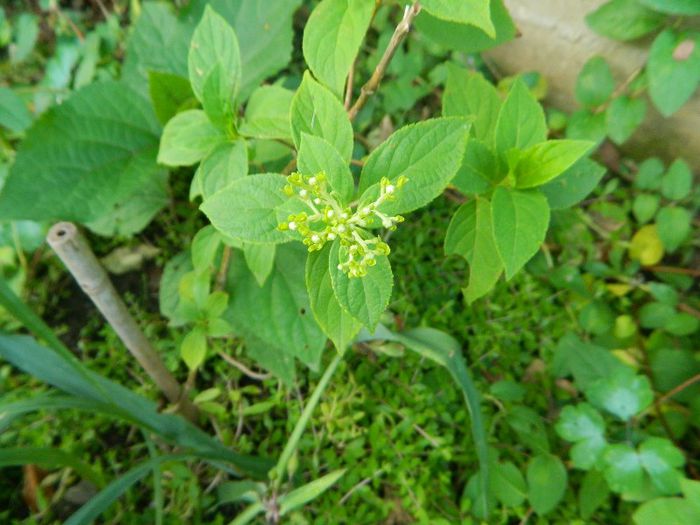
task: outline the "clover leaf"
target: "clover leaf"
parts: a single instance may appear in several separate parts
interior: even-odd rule
[[[556,431],[563,439],[575,443],[570,452],[575,467],[587,470],[594,466],[600,459],[607,443],[604,436],[605,428],[604,420],[598,411],[587,403],[582,403],[576,406],[569,406],[565,407],[556,426]]]

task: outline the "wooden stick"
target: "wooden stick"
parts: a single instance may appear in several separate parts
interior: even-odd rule
[[[164,394],[188,419],[195,420],[197,415],[196,407],[184,396],[182,387],[166,367],[157,351],[150,343],[128,310],[125,304],[113,286],[105,270],[100,264],[86,240],[73,223],[61,222],[54,225],[49,231],[47,237],[48,243],[62,261],[82,289],[96,306],[130,352]]]
[[[421,8],[419,2],[415,2],[411,7],[407,6],[401,21],[397,26],[385,51],[369,80],[362,86],[360,94],[357,100],[348,111],[349,120],[353,120],[372,94],[376,92],[389,64],[395,53],[411,29],[412,20],[419,14]]]

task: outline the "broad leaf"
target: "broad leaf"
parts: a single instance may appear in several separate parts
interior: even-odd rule
[[[680,482],[683,474],[677,469],[685,464],[685,458],[682,452],[668,439],[653,437],[649,437],[639,446],[639,455],[641,464],[645,471],[649,474],[652,483],[662,494],[667,495],[677,494],[680,490]]]
[[[693,505],[692,501],[688,499],[672,498],[657,498],[644,503],[638,507],[633,516],[634,523],[637,525],[657,525],[662,523],[665,525],[686,525],[700,522],[700,510]]]
[[[452,182],[462,193],[469,194],[479,194],[486,193],[496,183],[502,178],[502,175],[498,160],[491,150],[482,142],[475,140],[470,140],[467,145],[462,163]]]
[[[669,168],[667,173],[661,178],[661,192],[664,197],[671,200],[680,200],[686,198],[691,192],[693,180],[693,175],[687,163],[681,159],[676,159]]]
[[[491,20],[490,0],[462,0],[458,2],[454,2],[449,0],[422,0],[421,5],[427,12],[440,19],[461,24],[472,25],[479,28],[492,38],[496,38],[496,30]]]
[[[559,341],[555,350],[552,368],[557,377],[569,375],[573,376],[577,386],[583,390],[586,390],[599,379],[606,378],[613,374],[625,372],[625,366],[610,352],[602,347],[581,341],[578,337],[569,332]]]
[[[187,166],[197,163],[207,156],[211,150],[225,141],[226,137],[218,128],[213,125],[204,111],[191,109],[178,114],[167,123],[162,135],[158,157],[158,163],[170,166]]]
[[[677,15],[700,15],[700,3],[696,0],[639,0],[640,3],[660,12]]]
[[[243,251],[246,263],[249,269],[254,276],[259,286],[263,286],[273,269],[276,251],[276,244],[244,244]]]
[[[341,203],[348,204],[354,194],[355,186],[353,177],[348,165],[340,156],[336,149],[328,142],[322,138],[303,133],[299,149],[297,162],[298,170],[305,175],[313,175],[323,171],[326,175],[329,185],[340,197]]]
[[[562,174],[539,188],[546,198],[551,209],[555,210],[568,208],[578,203],[588,196],[598,184],[606,172],[605,168],[585,156],[571,166]]]
[[[581,517],[588,520],[603,503],[609,498],[610,490],[604,477],[600,471],[596,470],[589,470],[583,478],[578,496],[578,500]]]
[[[682,244],[690,235],[692,228],[692,215],[686,208],[678,207],[664,207],[658,213],[656,217],[656,224],[659,238],[668,252],[673,252],[679,248]]]
[[[341,307],[370,331],[374,330],[381,316],[388,306],[393,286],[393,276],[387,256],[380,256],[376,258],[376,265],[368,268],[366,277],[351,278],[337,267],[341,258],[346,259],[345,249],[337,240],[333,243],[329,256],[329,271],[334,293]]]
[[[273,271],[261,288],[242,260],[234,258],[228,278],[227,290],[231,298],[229,308],[223,316],[247,338],[251,336],[268,346],[278,357],[282,354],[297,358],[311,368],[318,369],[326,338],[316,324],[312,315],[304,277],[304,264],[307,252],[300,244],[296,243],[277,247]]]
[[[575,89],[576,100],[583,105],[589,107],[596,107],[604,104],[613,93],[615,86],[615,82],[608,64],[604,57],[596,56],[586,62],[578,76]]]
[[[218,191],[226,187],[235,181],[244,177],[248,174],[248,154],[245,141],[237,140],[233,142],[226,142],[217,146],[204,157],[198,167],[192,180],[189,197],[192,201],[199,195],[206,200]]]
[[[696,90],[700,81],[700,33],[692,32],[676,34],[672,30],[668,29],[658,35],[651,47],[647,64],[647,72],[649,84],[649,94],[654,104],[664,116],[670,116],[683,106]],[[688,57],[676,58],[675,53],[678,46],[687,41],[694,45]]]
[[[641,98],[632,98],[625,96],[619,96],[611,102],[605,113],[606,119],[607,132],[611,139],[617,144],[621,144],[628,140],[645,119],[647,108],[647,104],[645,100]]]
[[[665,20],[664,16],[649,9],[640,4],[639,0],[612,0],[602,5],[586,16],[586,23],[597,33],[610,38],[623,41],[632,40],[643,36],[662,26]]]
[[[519,469],[512,462],[496,463],[492,471],[491,482],[491,490],[502,503],[508,507],[516,507],[522,504],[527,497],[528,488],[524,478]]]
[[[550,181],[560,175],[586,154],[594,144],[586,141],[562,140],[551,140],[529,147],[520,153],[519,159],[514,171],[516,187],[521,189],[537,187]]]
[[[533,508],[539,515],[543,515],[551,511],[556,507],[563,497],[567,487],[567,473],[566,469],[558,457],[548,454],[542,454],[534,457],[528,465],[527,472],[527,477],[529,492],[529,500]]]
[[[635,450],[628,444],[616,444],[608,446],[604,454],[605,468],[603,472],[610,488],[616,492],[638,492],[642,490],[644,482],[644,474],[639,456]]]
[[[228,236],[241,241],[256,243],[278,243],[290,240],[285,234],[277,229],[279,223],[276,208],[287,201],[282,189],[286,183],[286,178],[281,175],[268,173],[248,176],[235,181],[203,202],[201,209],[217,229]]]
[[[649,406],[653,399],[653,393],[647,376],[635,375],[630,369],[625,369],[597,381],[586,388],[586,394],[592,404],[605,410],[626,421]]]
[[[491,203],[491,213],[493,224],[493,232],[496,246],[505,270],[506,278],[511,279],[539,249],[545,238],[549,221],[549,209],[546,198],[537,190],[510,190],[499,186],[495,191]]]
[[[416,19],[416,25],[421,34],[425,34],[429,39],[449,49],[469,53],[477,53],[495,47],[500,44],[510,41],[516,36],[517,30],[502,0],[490,0],[490,17],[495,29],[495,36],[490,36],[483,30],[475,26],[443,20],[433,16],[423,9]]]
[[[4,127],[15,133],[20,133],[27,129],[32,124],[32,117],[24,102],[15,92],[8,88],[0,87],[0,126]]]
[[[239,129],[240,133],[245,136],[262,139],[278,139],[291,141],[290,116],[290,109],[293,96],[293,92],[279,86],[260,86],[252,93],[245,110],[245,117]]]
[[[303,51],[306,62],[316,78],[324,84],[339,97],[342,95],[345,82],[369,26],[375,7],[375,0],[322,0],[313,10],[305,25],[303,39]]]
[[[296,148],[300,147],[302,134],[305,133],[323,138],[334,146],[346,163],[350,162],[353,146],[353,130],[344,107],[333,93],[313,79],[309,72],[307,71],[299,88],[293,99],[291,109],[291,122],[292,134]]]
[[[306,264],[306,283],[311,307],[314,317],[323,331],[331,340],[339,352],[344,352],[349,346],[361,327],[360,323],[353,318],[339,303],[333,290],[329,265],[329,258],[331,247],[327,245],[320,251],[309,253]]]
[[[574,466],[586,470],[594,466],[600,458],[607,443],[605,439],[605,424],[601,415],[592,407],[585,403],[574,406],[566,406],[562,411],[556,427],[557,433],[566,440],[575,443],[570,452]]]
[[[360,193],[367,192],[368,188],[379,183],[384,176],[394,183],[402,176],[409,180],[397,193],[396,200],[382,205],[382,211],[391,215],[413,211],[427,204],[441,193],[458,170],[461,163],[468,136],[469,122],[461,118],[442,118],[429,120],[406,126],[397,131],[370,154],[362,170],[359,187]]]
[[[469,284],[463,291],[466,301],[471,303],[489,292],[495,285],[503,271],[503,267],[495,245],[491,215],[491,206],[488,200],[479,198],[465,204],[456,211],[449,225],[445,241],[445,253],[461,255],[470,263]]]
[[[152,71],[148,71],[148,79],[149,93],[154,110],[160,122],[164,125],[172,118],[190,101],[194,101],[194,96],[189,81],[185,78],[175,74]]]
[[[222,107],[229,105],[240,87],[241,81],[241,59],[238,41],[235,32],[229,23],[211,7],[207,7],[192,37],[189,50],[188,61],[188,68],[190,83],[195,94],[200,101],[204,102],[205,83],[212,72],[218,68],[219,74],[215,76],[218,84],[216,92],[225,97],[218,101]]]
[[[546,140],[547,134],[547,127],[544,113],[540,105],[532,94],[523,80],[519,79],[514,82],[506,99],[500,109],[496,123],[495,136],[495,145],[498,152],[503,155],[512,148],[523,149]]]
[[[48,110],[27,133],[26,139],[21,143],[9,176],[0,195],[0,216],[5,219],[68,220],[87,222],[108,215],[115,205],[121,204],[151,178],[159,176],[161,172],[155,161],[158,137],[161,131],[148,101],[122,83],[109,81],[92,84],[78,91],[65,102]]]
[[[497,117],[502,103],[495,87],[480,74],[456,66],[448,62],[447,67],[447,79],[442,100],[442,116],[460,116],[472,118],[472,132],[474,137],[487,145],[492,144]]]

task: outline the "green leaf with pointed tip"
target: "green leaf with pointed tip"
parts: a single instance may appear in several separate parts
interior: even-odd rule
[[[642,489],[644,481],[644,474],[639,456],[635,450],[628,444],[616,444],[607,446],[603,459],[606,465],[603,472],[608,483],[612,490],[616,492],[637,492]]]
[[[449,0],[422,0],[421,5],[427,12],[440,19],[463,24],[475,26],[481,29],[490,37],[495,38],[496,32],[494,25],[491,19],[490,4],[490,0],[461,0],[457,2]]]
[[[594,466],[600,458],[607,444],[605,438],[605,423],[598,411],[585,402],[575,406],[566,406],[562,411],[555,430],[563,439],[575,443],[570,452],[574,466],[586,470]]]
[[[274,265],[276,246],[275,244],[253,244],[245,243],[243,247],[243,251],[246,263],[249,269],[254,276],[259,286],[263,286],[273,269]]]
[[[677,15],[696,15],[700,14],[700,3],[696,0],[639,0],[640,3],[650,8],[660,12]]]
[[[487,192],[502,176],[498,161],[491,150],[482,142],[477,140],[470,140],[467,145],[462,163],[452,182],[462,193],[469,194],[482,194]]]
[[[188,57],[188,68],[190,81],[193,91],[198,99],[204,103],[204,93],[205,83],[211,72],[218,67],[221,73],[217,77],[218,85],[216,91],[222,97],[219,101],[223,107],[234,98],[241,84],[241,59],[238,41],[235,32],[229,23],[211,7],[207,6],[202,17],[193,34]]]
[[[337,268],[344,250],[336,239],[332,245],[329,255],[329,271],[333,288],[336,298],[343,309],[370,331],[374,330],[381,316],[388,306],[391,297],[393,285],[393,277],[390,264],[386,256],[376,257],[376,265],[368,268],[367,275],[363,277],[351,278],[341,270]]]
[[[700,33],[696,32],[676,33],[671,29],[667,29],[658,35],[651,46],[647,63],[647,73],[649,84],[649,94],[654,104],[664,116],[670,116],[683,106],[693,94],[700,83]],[[677,47],[685,42],[689,42],[693,46],[690,53],[687,57],[679,58],[674,57]]]
[[[347,469],[339,469],[323,476],[295,489],[279,498],[280,510],[280,515],[283,516],[296,509],[315,499],[337,482],[345,473]]]
[[[304,29],[302,49],[306,62],[316,78],[327,86],[338,98],[342,95],[345,82],[369,26],[375,7],[375,0],[322,0],[313,10],[306,23]]]
[[[600,471],[596,470],[589,470],[583,478],[578,496],[578,501],[581,517],[588,520],[603,503],[609,498],[610,490],[604,477]]]
[[[664,246],[670,252],[676,251],[689,236],[692,229],[692,215],[686,208],[678,207],[664,207],[658,213],[656,217],[656,223],[658,235]]]
[[[546,514],[555,508],[563,497],[566,491],[567,483],[567,473],[566,469],[559,458],[550,454],[543,454],[534,457],[528,464],[527,473],[527,478],[529,490],[529,501],[536,512],[540,515]]]
[[[691,193],[693,178],[692,173],[687,163],[681,159],[676,159],[669,168],[667,173],[661,178],[661,191],[663,196],[671,200],[680,200],[685,198]]]
[[[491,204],[491,213],[493,225],[493,234],[496,246],[505,270],[506,278],[511,279],[535,254],[544,241],[549,221],[549,207],[546,199],[542,193],[536,190],[510,190],[499,186],[494,192]]]
[[[495,468],[492,468],[491,485],[491,490],[504,505],[508,507],[515,507],[521,505],[525,500],[527,496],[527,485],[523,476],[519,469],[511,462],[505,462],[501,463],[496,463]]]
[[[245,177],[248,173],[248,154],[245,141],[241,140],[226,142],[214,148],[203,158],[196,171],[191,184],[189,198],[193,200],[200,195],[205,200],[234,181]]]
[[[471,303],[489,292],[495,285],[503,271],[503,267],[494,241],[491,214],[491,207],[489,201],[480,197],[461,206],[453,216],[448,228],[445,241],[445,253],[459,255],[465,258],[470,265],[469,284],[463,291],[466,301]]]
[[[225,135],[213,125],[205,113],[201,110],[192,109],[178,114],[167,123],[162,135],[158,157],[158,163],[170,166],[188,166],[198,162],[208,155],[210,151],[226,140]]]
[[[611,139],[617,144],[622,144],[628,140],[642,123],[646,115],[647,109],[647,103],[645,99],[639,98],[632,98],[625,96],[619,96],[611,102],[605,113],[606,119],[607,132]]]
[[[353,130],[344,107],[333,93],[313,79],[311,75],[307,70],[300,86],[293,98],[291,108],[291,122],[292,136],[296,147],[300,148],[302,133],[305,133],[323,138],[335,147],[344,161],[349,164],[353,148]]]
[[[197,369],[203,363],[206,356],[207,346],[206,332],[200,327],[195,327],[185,336],[181,344],[180,351],[180,355],[182,359],[186,364],[190,370]]]
[[[338,351],[342,353],[347,349],[361,328],[361,324],[350,315],[340,304],[334,293],[329,266],[329,257],[331,248],[328,244],[320,251],[309,253],[306,264],[306,283],[312,311],[316,320],[323,331],[333,343]]]
[[[176,115],[182,106],[189,101],[194,99],[194,94],[192,91],[189,81],[185,78],[175,74],[156,71],[148,71],[148,77],[149,93],[153,107],[158,118],[161,123],[165,124]]]
[[[560,175],[585,155],[593,146],[593,142],[572,140],[550,140],[532,146],[522,151],[514,171],[517,188],[523,189],[536,187],[545,184]]]
[[[447,63],[447,79],[442,100],[442,113],[444,117],[457,116],[472,118],[472,133],[475,138],[491,145],[493,139],[497,117],[502,103],[501,99],[496,88],[480,74],[457,66],[451,63]]]
[[[441,194],[444,189],[457,172],[462,160],[470,126],[469,122],[462,118],[437,118],[406,126],[398,130],[370,154],[364,166],[360,177],[359,190],[364,197],[369,195],[368,189],[379,182],[385,176],[394,184],[400,176],[405,176],[408,180],[404,186],[397,190],[395,200],[382,205],[382,212],[391,215],[413,211],[425,205]]]
[[[590,194],[605,174],[606,169],[589,158],[584,157],[571,166],[562,174],[539,188],[546,198],[551,209],[555,210],[568,208],[580,202]]]
[[[237,180],[204,201],[200,208],[218,230],[228,236],[241,241],[255,243],[280,243],[288,241],[289,237],[277,229],[279,223],[276,208],[288,200],[282,191],[287,179],[283,175],[267,173],[248,176]]]
[[[15,92],[8,88],[4,87],[0,87],[0,125],[15,133],[19,133],[27,129],[32,124],[32,117],[24,102]]]
[[[609,376],[592,383],[585,392],[592,404],[613,414],[623,420],[628,420],[649,406],[653,400],[653,392],[647,377],[635,374],[629,369],[623,369]]]
[[[674,498],[657,498],[646,502],[639,506],[633,515],[633,520],[636,525],[686,525],[700,523],[700,510],[693,506],[692,500],[688,499]]]
[[[638,0],[612,0],[602,5],[586,16],[586,21],[589,27],[599,34],[616,40],[627,41],[641,37],[655,30],[663,25],[666,17],[641,5]]]
[[[304,133],[302,133],[297,162],[298,171],[308,175],[316,174],[322,171],[325,172],[328,182],[332,189],[338,193],[342,203],[348,204],[353,196],[355,188],[354,180],[348,165],[333,146],[323,138],[318,137]]]
[[[497,152],[502,155],[513,148],[523,149],[546,140],[547,136],[547,128],[545,116],[543,110],[522,79],[517,79],[512,85],[508,95],[501,107],[496,123],[495,136],[495,144]]]
[[[262,139],[278,139],[291,141],[290,115],[293,92],[280,86],[273,85],[259,87],[252,93],[245,110],[245,116],[238,131],[245,136]]]

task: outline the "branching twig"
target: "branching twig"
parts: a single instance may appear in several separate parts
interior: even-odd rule
[[[349,117],[352,121],[366,103],[370,96],[376,92],[389,64],[395,53],[409,32],[413,21],[420,11],[420,6],[419,2],[415,2],[412,6],[406,8],[402,20],[397,26],[385,51],[370,78],[362,87],[359,97],[348,111]]]

